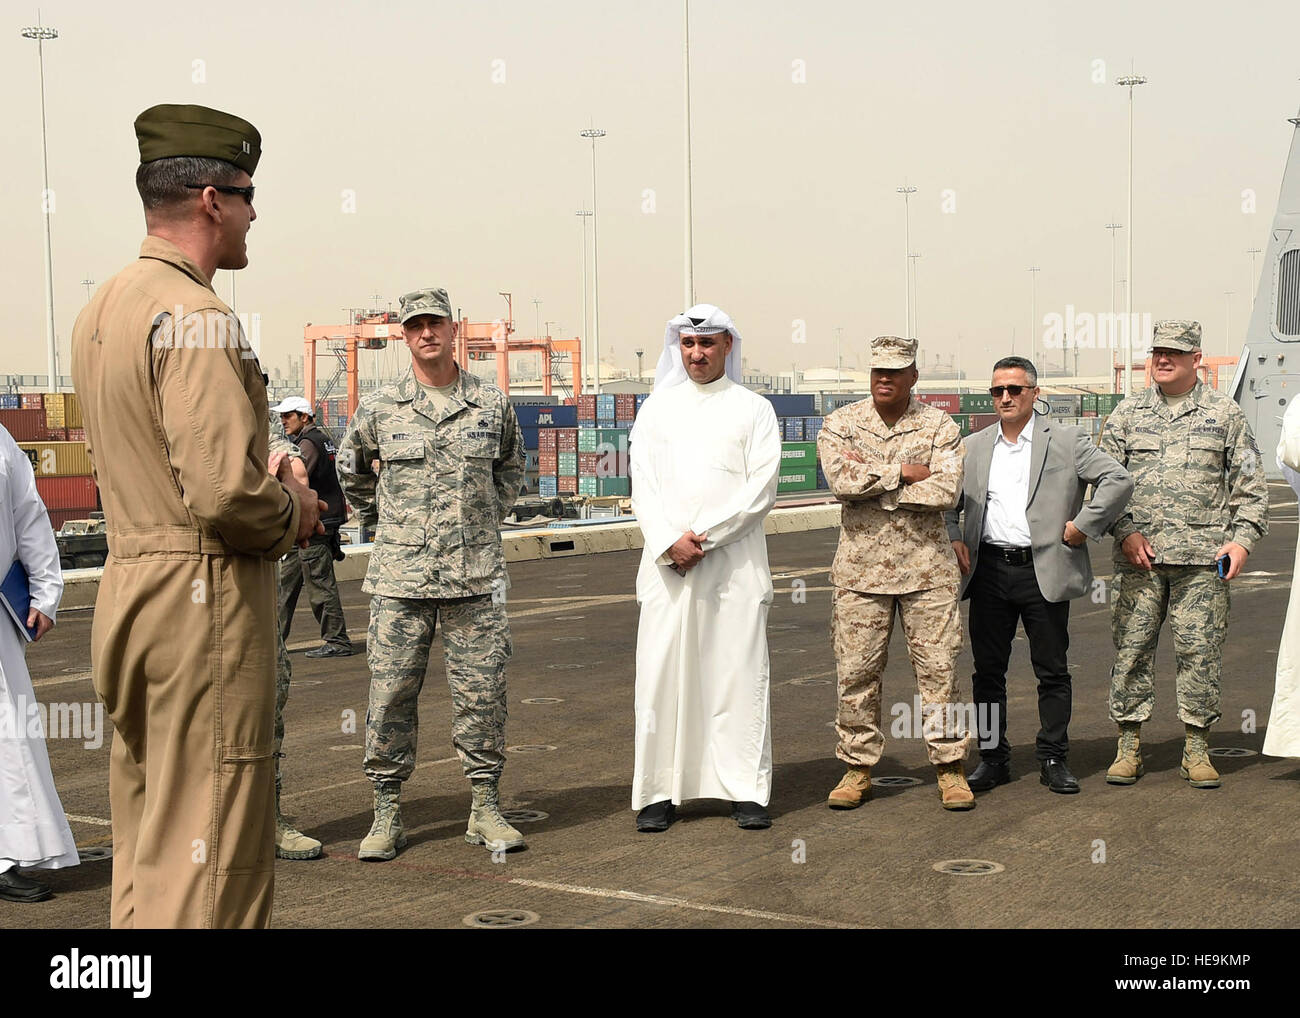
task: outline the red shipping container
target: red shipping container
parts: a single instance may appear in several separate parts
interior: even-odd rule
[[[92,513],[99,511],[95,506],[88,507],[65,509],[47,509],[52,528],[56,533],[68,520],[89,519]]]
[[[38,409],[43,411],[44,407],[43,397],[44,393],[25,393],[20,395],[20,406],[24,409]]]
[[[1000,420],[998,413],[986,414],[970,414],[970,427],[971,433],[973,433],[998,422]]]
[[[553,450],[539,449],[538,454],[538,473],[544,475],[555,475],[558,471],[558,454]]]
[[[86,437],[84,428],[67,428],[67,440],[72,441],[80,441],[84,442]]]
[[[557,452],[577,452],[577,428],[564,428],[562,429],[555,429],[557,434]]]
[[[43,441],[59,442],[68,440],[67,435],[69,430],[65,427],[54,427],[46,425],[44,429],[45,435]]]
[[[950,414],[960,414],[960,396],[955,394],[913,392],[914,397],[920,402],[937,407]]]
[[[0,411],[0,423],[17,442],[25,442],[44,441],[46,429],[44,409],[6,409]]]
[[[53,510],[94,505],[98,501],[96,484],[93,476],[45,477],[35,477],[37,492],[47,508]]]
[[[636,403],[635,405],[636,394],[632,393],[621,394],[615,396],[616,417],[620,419],[632,419],[635,415]]]
[[[593,477],[597,476],[597,470],[600,454],[595,452],[578,452],[578,475],[582,477]]]
[[[557,429],[551,428],[538,428],[538,447],[539,451],[544,452],[548,451],[553,453],[557,451]]]
[[[596,399],[595,394],[580,394],[577,398],[577,405],[578,409],[577,416],[579,420],[594,420],[596,417]]]
[[[576,494],[578,487],[578,480],[577,476],[560,476],[557,480],[557,491],[561,494]]]

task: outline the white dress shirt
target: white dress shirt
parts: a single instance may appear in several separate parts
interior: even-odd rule
[[[1028,547],[1032,544],[1027,515],[1031,453],[1035,419],[1032,414],[1015,442],[1007,441],[1000,422],[998,435],[995,440],[990,468],[982,540],[992,544],[1009,547]]]

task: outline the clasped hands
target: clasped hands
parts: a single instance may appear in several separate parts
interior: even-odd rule
[[[685,576],[688,571],[702,561],[706,554],[702,547],[702,543],[707,539],[707,531],[703,534],[697,534],[693,531],[687,531],[666,551],[672,562],[672,567],[680,576]]]

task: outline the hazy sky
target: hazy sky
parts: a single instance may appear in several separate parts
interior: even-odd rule
[[[1208,352],[1223,352],[1226,301],[1235,353],[1255,294],[1247,248],[1264,247],[1300,97],[1300,7],[1293,3],[902,4],[693,0],[691,14],[696,296],[729,310],[744,335],[750,367],[774,371],[834,364],[834,328],[843,327],[844,365],[851,368],[871,335],[905,330],[903,182],[911,185],[919,335],[927,360],[961,350],[965,367],[1008,353],[1013,328],[1022,354],[1030,320],[1030,265],[1038,265],[1037,314],[1110,310],[1110,220],[1126,222],[1126,95],[1113,79],[1133,67],[1151,80],[1136,91],[1135,311],[1202,320]],[[41,18],[61,32],[45,59],[57,332],[64,357],[87,277],[102,282],[135,257],[144,226],[132,178],[138,159],[131,121],[153,103],[205,103],[250,119],[264,136],[249,268],[238,274],[238,310],[262,314],[262,360],[273,370],[301,351],[302,325],[345,321],[342,308],[441,284],[472,321],[502,316],[501,290],[513,291],[519,333],[533,332],[534,304],[569,337],[582,332],[581,226],[573,211],[591,204],[591,144],[577,135],[590,122],[609,132],[598,144],[601,346],[606,359],[630,368],[641,346],[649,369],[661,348],[664,322],[683,307],[682,3],[672,2],[287,3],[209,7],[131,1],[45,3]],[[37,14],[6,4],[0,60],[8,117],[0,291],[5,320],[0,374],[45,372],[37,45],[18,34]],[[792,321],[806,321],[807,343],[792,343]],[[1117,277],[1124,277],[1124,231],[1119,231]],[[230,273],[218,272],[217,291],[229,299]],[[1242,212],[1245,189],[1255,192],[1255,213]]]

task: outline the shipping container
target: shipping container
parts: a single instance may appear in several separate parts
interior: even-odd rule
[[[970,415],[966,414],[955,414],[951,416],[953,420],[958,426],[961,436],[964,437],[971,435],[970,422]]]
[[[1077,394],[1057,394],[1041,397],[1047,404],[1049,408],[1049,415],[1053,417],[1079,417],[1081,397]]]
[[[526,450],[538,450],[539,433],[540,429],[536,427],[531,427],[523,426],[520,430],[524,446]]]
[[[616,418],[615,423],[615,428],[626,430],[630,430],[634,425],[634,419],[624,419]]]
[[[593,451],[580,451],[577,453],[578,461],[578,474],[580,478],[584,478],[588,477],[593,478],[596,476],[600,454]]]
[[[562,478],[565,477],[577,477],[577,452],[559,451],[558,456],[557,474]]]
[[[788,469],[782,467],[778,477],[778,493],[814,490],[816,485],[816,468]]]
[[[999,422],[1001,416],[996,413],[985,413],[981,414],[973,414],[969,415],[970,425],[970,433],[978,432],[984,428]]]
[[[18,409],[0,409],[0,424],[6,429],[16,442],[34,442],[47,440],[47,427],[43,409]]]
[[[823,422],[823,417],[817,416],[805,418],[804,427],[804,441],[815,441],[820,432]]]
[[[573,428],[577,426],[577,408],[572,406],[546,405],[541,406],[525,405],[514,407],[520,424],[524,428],[535,427]]]
[[[597,494],[602,497],[611,496],[630,496],[630,478],[624,476],[597,478]]]
[[[871,398],[869,394],[853,393],[829,393],[823,395],[821,401],[821,413],[823,417],[827,416],[842,407]]]
[[[636,403],[636,393],[620,393],[615,395],[615,403],[616,417],[622,419],[631,419],[635,417]]]
[[[598,494],[598,484],[597,479],[594,475],[590,476],[584,476],[580,475],[578,479],[578,494],[583,496],[596,497]]]
[[[593,427],[590,428],[580,427],[577,433],[577,451],[580,453],[596,452],[600,441],[600,431]]]
[[[543,449],[538,451],[538,469],[540,474],[549,474],[554,475],[558,473],[558,454],[553,450],[547,450]]]
[[[557,490],[559,494],[577,494],[577,478],[575,474],[574,476],[559,476],[557,479]]]
[[[98,501],[97,487],[92,476],[79,476],[67,477],[35,477],[36,491],[48,510],[56,510],[95,505]]]
[[[538,472],[538,454],[536,450],[526,450],[526,454],[525,469],[526,473],[534,472]]]
[[[44,406],[43,397],[44,393],[24,393],[20,395],[20,407],[23,409],[36,409],[43,410]]]
[[[61,477],[85,476],[92,474],[92,465],[84,442],[48,442],[18,443],[31,462],[36,476]]]
[[[84,427],[79,401],[75,392],[69,393],[44,393],[44,407],[46,414],[47,424],[52,427]]]
[[[815,443],[807,442],[783,442],[781,456],[781,471],[815,467],[817,463],[817,449]]]
[[[557,437],[557,451],[561,453],[577,453],[577,428],[560,428],[554,429]]]
[[[595,394],[580,394],[577,398],[576,410],[579,421],[584,420],[594,420],[596,416],[596,398]]]
[[[813,394],[762,394],[772,405],[776,414],[779,418],[788,417],[801,417],[812,416],[817,413]]]
[[[994,411],[993,397],[987,393],[962,393],[959,398],[959,407],[957,412],[965,414],[978,413],[988,413]]]
[[[781,436],[784,441],[793,442],[802,442],[804,438],[804,418],[800,417],[786,418],[780,420]]]
[[[0,393],[0,411],[9,410],[19,410],[22,406],[20,396],[18,393]]]
[[[557,438],[557,429],[538,428],[538,447],[539,451],[548,451],[553,452],[558,451]]]
[[[1088,415],[1089,410],[1095,415],[1098,410],[1098,395],[1094,393],[1087,393],[1082,395],[1081,400],[1081,411],[1083,415]]]
[[[556,475],[543,472],[538,476],[538,495],[544,498],[555,497],[558,493],[558,480]]]
[[[928,405],[937,407],[950,414],[960,413],[962,409],[960,396],[956,394],[924,392],[914,392],[914,396],[918,401]]]

